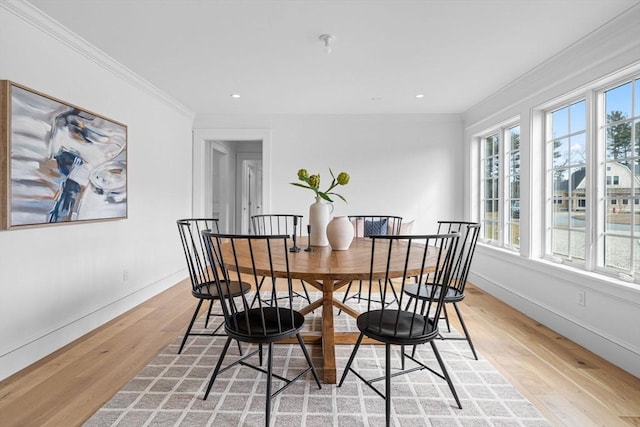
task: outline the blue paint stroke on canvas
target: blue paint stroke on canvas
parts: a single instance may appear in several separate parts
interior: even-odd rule
[[[11,226],[127,217],[127,184],[126,127],[18,87],[13,87],[12,94],[11,155]]]

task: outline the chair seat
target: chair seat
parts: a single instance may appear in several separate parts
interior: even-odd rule
[[[372,311],[361,314],[357,319],[357,325],[360,331],[365,335],[369,337],[382,342],[402,345],[405,344],[418,344],[429,341],[438,335],[438,328],[430,318],[428,321],[424,317],[410,312],[398,310],[385,310]]]
[[[304,316],[296,311],[291,311],[287,308],[265,307],[251,309],[233,314],[225,324],[225,329],[228,335],[241,341],[257,343],[265,343],[272,342],[296,335],[300,330],[304,323]]]
[[[411,297],[421,299],[439,298],[442,287],[441,285],[434,285],[438,288],[433,291],[433,284],[411,284],[405,286],[405,293]],[[464,300],[464,293],[454,288],[448,288],[444,298],[444,302],[449,303],[458,302]]]
[[[220,299],[215,282],[206,282],[201,284],[192,291],[192,295],[197,298],[206,299]],[[224,281],[221,282],[223,293],[225,298],[230,296],[234,297],[248,293],[251,289],[251,285],[244,282],[230,281],[227,292],[227,287]]]

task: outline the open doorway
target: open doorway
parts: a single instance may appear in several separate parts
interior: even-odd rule
[[[206,143],[206,152],[204,198],[205,202],[204,208],[205,216],[219,219],[220,231],[246,234],[250,232],[250,217],[261,212],[262,204],[262,141],[227,141],[217,140]]]
[[[264,156],[265,146],[269,142],[263,131],[260,135],[264,138],[256,139],[244,139],[239,136],[247,133],[240,130],[229,138],[230,131],[210,131],[194,131],[194,147],[193,216],[218,217],[221,232],[250,233],[250,216],[268,211],[269,201],[267,171],[269,166],[268,157]],[[223,140],[215,136],[227,136]]]

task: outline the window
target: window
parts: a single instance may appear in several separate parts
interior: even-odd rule
[[[607,175],[606,178],[606,184],[609,185],[619,185],[619,176],[613,176]]]
[[[621,274],[625,278],[640,278],[640,113],[640,75],[605,87],[584,92],[583,97],[548,109],[544,111],[546,190],[546,254],[592,271]]]
[[[550,211],[551,222],[548,237],[550,254],[569,260],[576,260],[585,261],[585,230],[587,201],[585,196],[589,190],[586,180],[586,100],[581,100],[576,102],[559,107],[547,113],[547,132],[546,143],[548,156],[547,161],[547,182],[551,188],[547,190],[550,195],[551,206]]]
[[[481,210],[480,215],[483,233],[482,237],[484,241],[494,243],[505,247],[517,249],[520,243],[520,125],[509,125],[489,132],[480,139],[481,161]]]
[[[505,130],[505,135],[506,157],[508,161],[505,173],[505,182],[507,187],[505,195],[505,203],[509,208],[506,224],[505,246],[519,248],[520,244],[520,126],[513,126]]]
[[[499,188],[499,153],[499,134],[493,134],[482,138],[481,147],[482,158],[481,159],[483,176],[481,180],[482,196],[482,203],[483,209],[481,219],[484,240],[489,241],[499,241],[499,223],[500,219],[499,210],[500,195]]]
[[[600,267],[617,270],[638,276],[640,268],[640,211],[635,201],[640,192],[640,79],[636,78],[606,89],[600,93],[602,109],[598,113],[599,132],[598,136],[603,146],[606,169],[613,175],[613,179],[607,174],[600,196],[605,199],[600,213],[603,219],[603,237],[599,240],[601,257]],[[615,200],[621,200],[621,204],[613,207]],[[630,198],[634,198],[634,203],[629,203]]]

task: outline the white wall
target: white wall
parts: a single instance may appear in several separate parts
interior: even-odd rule
[[[479,245],[470,276],[470,281],[549,327],[635,375],[640,377],[640,286],[602,277],[540,260],[542,249],[540,243],[542,232],[542,161],[531,147],[541,143],[536,135],[541,133],[532,123],[533,112],[537,106],[569,93],[619,70],[637,66],[640,61],[640,5],[618,19],[541,65],[509,86],[464,113],[466,153],[464,170],[473,172],[467,174],[465,181],[465,210],[476,215],[474,202],[477,198],[472,174],[477,172],[476,157],[471,149],[473,136],[492,126],[519,115],[521,126],[522,178],[521,197],[521,256],[484,245]],[[578,291],[586,292],[586,306],[577,306]]]
[[[176,218],[190,215],[191,209],[191,143],[192,113],[80,40],[26,4],[9,4],[2,2],[0,6],[0,79],[9,79],[128,125],[128,219],[116,221],[76,224],[0,232],[0,380],[68,343],[177,282],[186,275],[175,224]],[[124,281],[123,270],[128,272],[128,279]]]
[[[462,205],[463,172],[461,168],[462,152],[462,123],[459,116],[340,116],[274,115],[270,116],[236,116],[201,118],[196,119],[197,135],[215,134],[216,129],[269,129],[269,149],[265,147],[265,206],[273,213],[299,213],[307,220],[309,206],[314,200],[313,192],[288,184],[297,181],[297,170],[304,167],[311,173],[320,173],[323,190],[330,182],[329,166],[336,174],[343,170],[351,174],[351,181],[346,187],[339,187],[335,190],[345,197],[349,203],[336,200],[334,215],[389,213],[416,220],[414,231],[435,232],[435,221],[444,218],[463,218]]]

